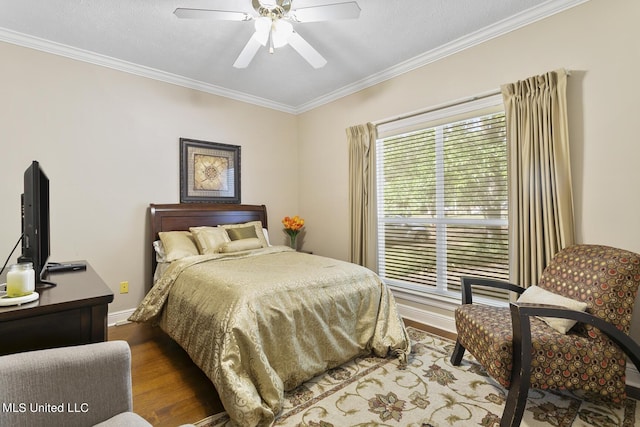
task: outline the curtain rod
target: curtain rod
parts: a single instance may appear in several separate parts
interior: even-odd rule
[[[427,109],[414,112],[392,118],[371,122],[376,126],[382,125],[396,121],[406,119],[433,112],[447,108],[482,99],[501,94],[501,90],[499,89],[471,97],[438,105]],[[567,77],[571,77],[571,70],[565,70]]]
[[[493,96],[500,94],[502,92],[499,90],[495,90],[493,91],[467,98],[466,98],[451,102],[442,104],[426,109],[391,118],[378,121],[372,122],[375,126],[379,126],[396,121],[410,118],[440,110],[452,107],[474,101],[487,98]]]

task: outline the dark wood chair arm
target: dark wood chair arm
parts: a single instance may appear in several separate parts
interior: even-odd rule
[[[463,276],[461,277],[462,295],[462,304],[472,304],[472,286],[476,285],[492,287],[512,291],[522,295],[525,289],[509,282],[486,278]]]
[[[513,359],[511,383],[501,421],[501,427],[512,427],[519,426],[526,406],[527,394],[530,384],[532,357],[531,353],[532,345],[530,318],[532,316],[555,317],[571,319],[579,322],[593,325],[604,333],[621,348],[638,369],[640,366],[640,346],[626,334],[619,330],[613,325],[589,313],[571,310],[554,306],[516,302],[510,304],[513,333]]]
[[[621,348],[638,369],[640,369],[640,345],[636,342],[628,335],[624,333],[612,324],[590,313],[572,310],[557,306],[516,302],[510,304],[513,324],[513,330],[514,342],[517,341],[531,343],[529,316],[553,317],[571,319],[581,323],[589,324],[597,328],[605,334]],[[524,334],[529,335],[524,338]]]

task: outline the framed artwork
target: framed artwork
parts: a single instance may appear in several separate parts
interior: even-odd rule
[[[219,203],[240,203],[240,146],[238,146],[190,139],[180,138],[180,203],[196,202]]]

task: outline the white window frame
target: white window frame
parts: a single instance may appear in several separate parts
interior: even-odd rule
[[[505,111],[501,93],[465,102],[456,103],[450,107],[438,108],[425,113],[411,115],[406,118],[396,120],[377,125],[378,140],[391,136],[426,128],[437,122],[448,123],[456,121],[458,117],[468,117],[471,112],[479,116],[493,112]],[[388,286],[396,293],[406,299],[421,302],[428,300],[429,304],[446,309],[451,309],[460,303],[460,293],[441,289],[446,273],[446,249],[437,243],[436,248],[438,262],[436,266],[437,282],[436,289],[427,288],[421,285],[402,282],[401,284],[384,277],[384,271],[378,271]],[[442,221],[444,202],[444,192],[442,186],[437,186],[436,191],[436,218],[425,219],[424,222],[430,225],[436,224],[436,234],[443,235],[445,224],[459,223],[467,225],[483,225],[504,226],[508,225],[508,219],[490,219],[486,220],[468,219],[463,220],[449,219]],[[382,220],[378,207],[384,202],[381,187],[384,177],[378,173],[376,181],[376,264],[379,270],[384,264],[384,260],[379,259],[380,255],[379,244],[384,241],[384,228],[380,226],[385,223],[393,223],[393,220]],[[443,176],[444,170],[442,155],[438,156],[438,151],[443,151],[442,138],[436,145],[436,163],[436,175]],[[485,298],[478,296],[474,296],[474,301],[487,304],[501,306],[509,303]],[[376,158],[379,159],[381,155],[380,144],[376,144]],[[412,218],[412,222],[421,223],[420,219]],[[397,219],[402,223],[406,219]],[[442,179],[436,182],[443,183]],[[436,242],[442,242],[440,238]]]

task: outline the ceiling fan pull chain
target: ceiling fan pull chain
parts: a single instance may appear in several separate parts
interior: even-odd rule
[[[269,53],[272,54],[274,53],[274,42],[273,40],[275,28],[275,23],[276,21],[272,19],[272,23],[271,28],[269,34]]]

